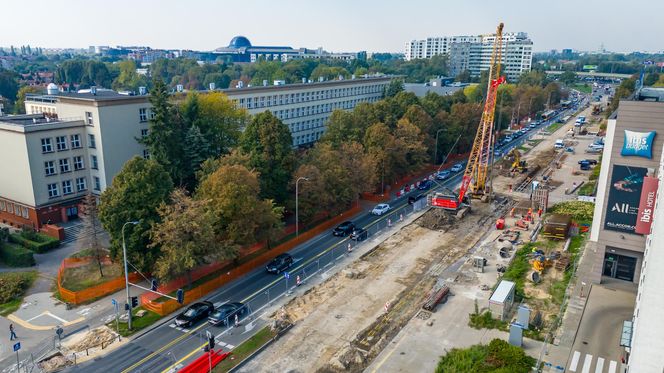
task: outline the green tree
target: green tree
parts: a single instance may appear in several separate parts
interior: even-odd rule
[[[175,189],[171,194],[169,203],[162,203],[157,210],[160,219],[159,223],[155,224],[151,232],[151,242],[149,247],[160,251],[161,255],[156,264],[154,273],[162,280],[172,280],[187,273],[191,285],[190,271],[203,264],[210,263],[216,260],[232,258],[236,255],[234,248],[225,246],[218,243],[213,230],[209,228],[215,224],[215,217],[209,209],[205,200],[195,200],[188,196],[186,191],[182,189]]]
[[[99,208],[99,218],[105,230],[109,233],[111,240],[111,255],[116,258],[121,258],[122,252],[122,226],[128,221],[138,221],[139,225],[128,225],[125,232],[128,259],[134,265],[143,270],[151,270],[160,253],[158,248],[149,246],[150,242],[150,231],[153,225],[161,221],[157,209],[162,203],[168,201],[168,197],[173,188],[173,184],[167,171],[156,161],[135,157],[124,164],[120,172],[115,176],[111,185],[102,193]]]
[[[132,60],[126,60],[118,63],[120,73],[118,77],[113,81],[112,86],[113,90],[123,90],[138,91],[139,86],[147,86],[147,80],[144,75],[139,75],[136,71],[136,63]]]
[[[207,159],[212,156],[208,142],[196,125],[192,125],[187,131],[184,141],[184,154],[185,158],[184,163],[185,184],[190,191],[194,189],[196,182],[196,174],[200,169],[202,163]]]
[[[328,118],[326,131],[321,139],[321,141],[329,143],[335,148],[339,148],[344,143],[351,141],[360,141],[363,135],[363,129],[356,125],[355,120],[356,116],[351,112],[338,109],[333,111],[329,118]]]
[[[458,82],[470,82],[471,80],[471,75],[469,70],[463,70],[455,77],[455,81]]]
[[[99,269],[100,277],[104,277],[102,262],[102,248],[99,235],[101,224],[99,220],[99,213],[97,197],[88,192],[82,201],[82,209],[79,214],[83,225],[83,230],[84,244],[86,248],[92,249]]]
[[[299,187],[298,201],[299,213],[299,221],[305,224],[311,222],[316,215],[325,212],[333,204],[334,198],[328,191],[323,175],[316,165],[309,163],[303,163],[294,173],[291,185],[292,190],[295,191],[295,184],[298,178],[304,177],[308,180],[301,180],[298,185]]]
[[[652,72],[654,73],[649,73],[645,75],[644,80],[644,85],[647,86],[652,86],[656,83],[657,83],[660,78],[660,74],[656,73]]]
[[[250,171],[242,165],[222,165],[202,181],[197,190],[196,195],[198,199],[207,200],[209,209],[215,217],[213,227],[218,241],[223,247],[235,249],[258,242],[273,240],[281,227],[282,208],[276,207],[271,200],[261,199],[259,181],[256,172]]]
[[[249,121],[249,116],[246,110],[241,108],[237,108],[233,102],[225,95],[219,92],[212,92],[198,96],[198,112],[197,119],[191,124],[195,124],[200,128],[201,132],[209,143],[212,156],[219,157],[220,155],[229,153],[231,149],[237,146],[241,133],[242,128],[246,127]]]
[[[295,165],[291,134],[289,128],[269,111],[265,111],[255,116],[242,134],[240,141],[240,150],[249,155],[251,167],[259,172],[261,185],[260,190],[262,198],[272,199],[282,205],[288,198],[288,187]]]
[[[0,68],[0,95],[12,101],[15,100],[19,89],[18,82],[18,75],[12,71],[3,69]]]
[[[577,76],[575,72],[570,70],[567,70],[560,75],[559,80],[563,83],[567,85],[571,85],[575,83],[577,79]]]
[[[182,119],[169,101],[169,94],[165,85],[160,79],[154,79],[153,86],[149,98],[152,108],[153,117],[149,121],[149,135],[139,140],[148,148],[151,158],[163,166],[168,172],[174,182],[178,185],[183,185],[187,176],[185,170],[186,162],[182,140],[186,137],[186,129]]]
[[[399,79],[393,79],[393,81],[392,79],[386,88],[385,87],[384,97],[393,97],[404,90],[404,84],[403,80]]]
[[[31,86],[22,86],[18,91],[16,101],[14,105],[14,114],[25,114],[25,99],[28,93],[40,93],[43,91],[41,87]]]

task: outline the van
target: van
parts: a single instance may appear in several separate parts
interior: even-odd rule
[[[564,148],[564,141],[562,139],[558,139],[555,141],[554,148],[556,149],[560,149]]]

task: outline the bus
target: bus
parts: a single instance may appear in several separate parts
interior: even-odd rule
[[[571,104],[571,101],[565,100],[567,101],[561,101],[561,107],[564,109],[569,108]]]
[[[541,119],[544,121],[546,121],[550,119],[555,115],[555,111],[551,110],[545,112],[541,115]]]

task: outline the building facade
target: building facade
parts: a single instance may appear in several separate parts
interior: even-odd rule
[[[100,194],[107,187],[126,162],[134,156],[149,157],[147,149],[136,140],[148,135],[151,107],[147,95],[130,95],[102,89],[94,89],[76,93],[52,92],[48,95],[30,95],[25,99],[26,116],[0,116],[0,149],[3,159],[13,161],[0,163],[0,174],[13,176],[0,178],[0,223],[38,228],[45,224],[66,222],[78,217],[78,205],[83,196],[89,192]],[[285,85],[277,85],[222,90],[239,107],[246,109],[251,115],[270,110],[291,129],[294,147],[309,146],[319,139],[325,131],[327,120],[334,110],[352,110],[357,104],[381,100],[385,87],[390,83],[391,77],[374,77]]]
[[[490,60],[496,36],[492,34],[467,36],[432,37],[422,40],[413,40],[405,44],[405,60],[430,58],[436,55],[448,55],[450,64],[450,73],[455,76],[465,70],[469,70],[472,76],[478,77],[483,70],[488,70],[490,66]],[[505,76],[510,80],[517,80],[522,73],[530,70],[532,66],[532,57],[533,43],[524,32],[503,33],[502,54],[502,68]]]

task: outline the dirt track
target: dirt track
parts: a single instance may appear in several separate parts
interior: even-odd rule
[[[295,325],[291,331],[242,368],[242,372],[311,372],[362,371],[399,331],[419,310],[423,300],[442,270],[462,257],[482,237],[477,227],[483,211],[488,211],[487,205],[483,205],[451,230],[432,230],[419,226],[416,222],[405,227],[388,238],[369,254],[351,264],[347,268],[289,302],[284,309]],[[388,312],[384,308],[389,301]]]

